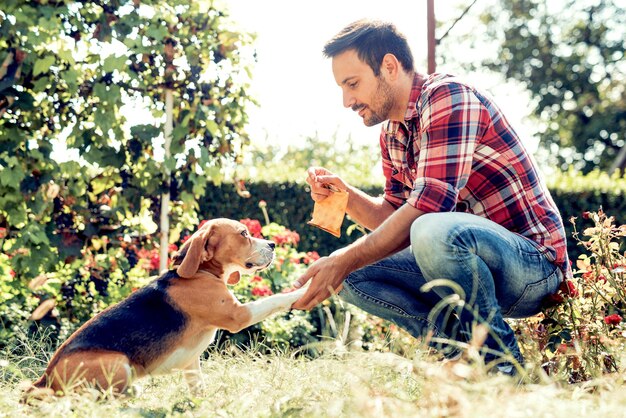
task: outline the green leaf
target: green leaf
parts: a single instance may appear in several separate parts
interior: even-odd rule
[[[58,56],[65,61],[72,65],[76,64],[75,63],[75,60],[72,51],[63,48],[58,51]]]
[[[52,55],[47,55],[42,58],[36,60],[33,71],[33,75],[36,76],[40,74],[48,72],[50,68],[55,62],[55,57]]]
[[[25,173],[21,166],[17,164],[10,164],[9,167],[4,168],[0,170],[0,184],[16,189],[19,189],[20,184],[24,177],[25,177]],[[17,160],[14,156],[11,160]]]
[[[172,134],[172,139],[174,142],[182,140],[189,133],[188,128],[187,126],[183,125],[178,125],[174,127]]]
[[[78,86],[78,78],[79,74],[75,69],[71,68],[63,72],[63,78],[66,82],[71,90],[69,91],[73,94],[74,94]]]
[[[211,134],[211,135],[215,136],[218,132],[219,131],[219,127],[217,123],[214,121],[210,119],[208,120],[206,120],[206,124],[207,128]]]
[[[173,172],[176,168],[176,160],[173,158],[169,158],[164,161],[164,166],[171,172]]]
[[[44,229],[37,224],[30,223],[28,227],[23,230],[23,235],[27,240],[36,245],[45,244],[49,244],[49,240],[46,234]]]
[[[147,124],[142,124],[140,125],[136,125],[131,127],[131,135],[137,137],[143,142],[149,142],[160,134],[160,130],[156,126]]]
[[[108,93],[106,84],[101,83],[96,83],[93,90],[95,95],[103,101],[107,101],[108,97]]]
[[[103,70],[108,73],[117,70],[121,72],[125,70],[127,66],[126,63],[128,57],[124,55],[119,56],[111,55],[104,60],[103,66]]]
[[[34,84],[33,88],[33,92],[37,93],[38,92],[42,92],[46,91],[49,87],[51,81],[47,78],[43,77],[35,81]]]
[[[168,34],[168,31],[166,27],[161,25],[159,21],[158,21],[154,24],[159,25],[156,27],[154,26],[150,26],[146,31],[146,35],[152,38],[154,38],[155,41],[159,42],[163,40]]]

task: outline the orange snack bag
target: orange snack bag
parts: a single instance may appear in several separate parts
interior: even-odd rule
[[[323,200],[315,203],[312,218],[308,223],[330,233],[338,238],[341,236],[341,228],[346,210],[349,196],[348,191],[342,191],[329,185],[331,192],[329,196]]]

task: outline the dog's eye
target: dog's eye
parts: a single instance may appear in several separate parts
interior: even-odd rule
[[[247,237],[248,235],[248,231],[246,230],[242,230],[240,234],[244,237]]]

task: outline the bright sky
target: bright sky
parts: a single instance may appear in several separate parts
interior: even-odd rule
[[[253,69],[252,94],[259,102],[259,109],[249,109],[250,122],[248,130],[254,143],[264,143],[297,144],[302,137],[310,136],[330,139],[336,131],[340,140],[350,135],[356,143],[377,143],[380,125],[368,128],[356,114],[342,105],[341,91],[333,79],[330,60],[323,57],[321,50],[325,42],[346,25],[360,18],[374,18],[393,22],[408,38],[418,71],[426,72],[427,53],[426,42],[426,0],[322,0],[305,2],[284,0],[227,0],[227,4],[232,18],[245,30],[257,34],[256,45],[258,60]],[[467,77],[476,84],[488,89],[522,137],[528,138],[526,145],[532,153],[536,147],[536,141],[531,138],[523,119],[529,106],[521,88],[514,86],[502,86],[501,81],[480,73],[462,74],[455,68],[438,67],[437,70]],[[460,15],[467,1],[451,0],[446,2],[436,1],[436,16],[439,21],[450,22]],[[452,45],[455,53],[464,54],[464,61],[482,54],[468,45]],[[467,15],[452,31],[475,30],[476,20]],[[477,12],[490,0],[480,0],[472,10]],[[449,22],[438,28],[437,37],[448,28]]]

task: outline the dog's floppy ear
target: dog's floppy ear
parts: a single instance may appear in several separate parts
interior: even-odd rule
[[[209,247],[208,243],[213,231],[212,225],[207,228],[196,232],[191,237],[176,258],[176,262],[182,259],[178,268],[177,269],[177,273],[180,277],[187,278],[191,278],[197,272],[200,265],[203,261],[209,261],[213,256],[213,250]]]
[[[237,284],[240,280],[241,276],[239,271],[233,271],[235,272],[231,273],[227,281],[227,282],[229,285],[233,285]]]

